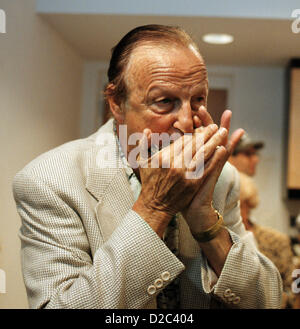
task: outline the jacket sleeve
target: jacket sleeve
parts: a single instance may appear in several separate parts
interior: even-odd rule
[[[18,211],[22,221],[22,225],[20,230],[22,271],[29,301],[29,307],[34,308],[146,308],[153,305],[156,295],[167,285],[184,270],[184,266],[173,254],[142,218],[130,209],[122,222],[107,241],[101,245],[92,256],[88,239],[85,229],[79,214],[69,201],[68,196],[61,192],[54,191],[50,184],[38,179],[30,173],[21,172],[14,179],[13,190]],[[159,277],[163,283],[162,287],[153,289],[154,283]]]
[[[221,273],[215,285],[210,288],[208,277],[209,268],[207,261],[202,272],[202,279],[204,291],[223,303],[226,307],[241,308],[280,308],[282,295],[282,283],[280,275],[274,264],[266,257],[258,251],[255,244],[253,234],[245,229],[240,215],[239,198],[239,180],[236,169],[232,170],[234,177],[232,185],[227,196],[224,212],[224,221],[232,240],[233,244],[230,250]]]

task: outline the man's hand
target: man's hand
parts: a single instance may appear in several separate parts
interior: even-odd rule
[[[134,204],[133,209],[143,217],[154,230],[161,236],[172,217],[178,212],[182,211],[189,206],[201,187],[205,190],[207,179],[214,170],[216,176],[217,170],[221,165],[219,159],[224,151],[222,148],[216,152],[216,147],[226,143],[227,137],[227,130],[224,126],[219,129],[214,123],[196,129],[193,135],[180,137],[175,142],[161,150],[152,157],[145,159],[140,159],[141,166],[139,170],[142,186],[142,191],[136,203]],[[193,172],[204,163],[203,174],[193,179],[187,179],[187,173]],[[160,168],[151,168],[151,163],[153,159],[158,161]],[[148,143],[151,138],[151,131],[145,129],[144,136],[148,136]],[[188,154],[192,154],[190,161],[186,161]],[[169,168],[163,168],[167,161],[170,165]],[[202,142],[201,148],[197,149],[197,143]],[[198,207],[205,209],[206,203],[202,207],[198,203]],[[147,168],[143,168],[147,164]]]
[[[207,175],[204,183],[200,185],[198,190],[189,206],[182,211],[183,214],[189,225],[192,232],[197,233],[205,230],[212,226],[216,221],[216,215],[211,205],[212,202],[214,189],[218,179],[225,164],[244,132],[242,129],[237,129],[232,135],[228,142],[228,138],[223,139],[222,145],[216,149],[213,155],[205,165],[207,167],[209,174]],[[202,107],[199,112],[199,117],[203,126],[207,126],[213,124],[213,121],[209,113]],[[227,130],[230,130],[231,112],[232,111],[226,110],[221,117],[221,126]]]
[[[206,230],[216,223],[217,217],[212,206],[212,199],[216,183],[228,158],[232,153],[239,140],[244,132],[242,129],[237,129],[232,135],[229,141],[225,139],[223,144],[215,150],[214,154],[210,160],[206,163],[206,166],[212,168],[206,177],[205,181],[199,188],[192,201],[187,208],[182,212],[190,228],[191,232],[196,233]],[[207,258],[209,263],[217,275],[218,277],[220,275],[232,245],[232,241],[228,232],[226,229],[221,229],[215,238],[207,242],[199,243],[203,253],[204,253]],[[196,124],[204,126],[204,127],[213,123],[212,118],[203,106],[199,111],[199,116],[196,120]],[[229,130],[231,118],[231,111],[226,110],[223,114],[221,120],[221,126]]]

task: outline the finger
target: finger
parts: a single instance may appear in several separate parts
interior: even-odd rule
[[[243,135],[245,131],[244,130],[240,128],[235,131],[234,132],[231,137],[229,142],[227,143],[226,148],[229,155],[231,155],[232,154],[240,139]]]
[[[146,127],[143,131],[143,135],[147,138],[148,145],[152,144],[151,143],[151,137],[152,133],[151,129],[147,128]]]
[[[221,173],[225,164],[228,159],[228,153],[226,147],[222,146],[220,146],[215,151],[217,159],[216,161],[216,165],[211,168],[210,175],[212,178],[214,184],[214,186],[217,181],[217,180]]]
[[[187,174],[191,176],[196,175],[200,178],[203,174],[204,168],[207,162],[210,163],[209,160],[212,156],[214,158],[217,151],[217,154],[221,153],[221,151],[218,151],[217,146],[220,148],[219,144],[222,140],[223,139],[227,137],[227,130],[224,128],[220,128],[216,134],[203,146],[205,147],[200,148],[195,155],[188,165],[186,165],[190,172],[192,170],[194,174],[193,175]],[[222,151],[224,149],[227,154],[227,149],[224,147],[222,147]],[[228,157],[227,157],[225,161],[226,161]]]
[[[202,126],[202,122],[199,117],[198,115],[194,115],[193,117],[193,121],[194,129],[198,128]]]
[[[192,138],[189,137],[189,139],[188,143],[185,143],[184,147],[182,152],[178,152],[177,154],[180,158],[181,161],[183,161],[185,167],[189,167],[190,164],[193,158],[198,151],[198,150],[202,149],[205,144],[217,131],[218,129],[217,125],[213,124],[206,127],[202,128],[201,132],[197,132],[201,129],[198,129],[192,136]]]
[[[227,129],[229,133],[230,128],[232,113],[230,110],[225,110],[221,116],[220,127],[223,127]],[[227,137],[222,145],[226,146],[228,142],[228,135]]]
[[[224,146],[220,146],[220,147],[216,149],[214,155],[210,160],[208,164],[206,165],[207,171],[205,174],[205,176],[208,180],[212,180],[212,183],[216,184],[218,177],[219,177],[224,166],[227,160],[227,151],[225,147]]]
[[[202,151],[204,154],[204,161],[207,161],[213,154],[218,146],[223,145],[228,136],[228,132],[226,128],[222,127],[207,141],[200,152]]]
[[[221,145],[227,137],[228,131],[224,128],[220,128],[217,132],[213,133],[207,141],[203,139],[203,135],[199,134],[200,136],[198,140],[196,138],[196,146],[191,143],[185,148],[184,153],[184,163],[187,168],[193,167],[195,162],[200,161],[206,162],[212,155],[215,151],[217,146]],[[211,129],[217,125],[210,125]]]
[[[193,134],[185,134],[174,142],[174,155],[178,155],[183,152],[191,152],[194,148],[193,154],[195,154],[196,150],[209,140],[213,134],[217,131],[218,127],[215,123],[206,127],[201,127],[197,128]]]
[[[214,155],[206,166],[206,171],[204,174],[205,184],[209,191],[213,192],[214,189],[220,175],[227,160],[228,156],[226,148],[224,146],[220,146],[215,152]]]
[[[225,128],[229,131],[230,130],[230,126],[232,114],[233,113],[229,110],[225,110],[222,115],[221,117],[220,126],[220,127],[224,127]]]
[[[211,116],[204,106],[202,105],[201,105],[198,111],[198,115],[200,120],[202,121],[202,125],[205,126],[207,126],[214,123],[214,122]]]
[[[205,127],[200,127],[196,129],[192,135],[192,137],[189,141],[185,146],[192,146],[193,148],[193,153],[194,155],[198,149],[199,151],[199,147],[203,146],[218,130],[218,126],[215,124],[211,124]]]
[[[148,160],[148,150],[151,146],[151,136],[152,132],[149,128],[145,128],[143,131],[143,135],[141,139],[138,144],[139,149],[140,151],[138,155],[138,161],[140,162],[144,162]]]
[[[189,174],[186,174],[186,177],[190,179],[198,179],[202,178],[202,179],[206,180],[208,176],[211,176],[211,182],[215,184],[218,178],[227,159],[227,151],[225,147],[221,146],[217,149],[216,149],[213,155],[208,161],[204,162],[203,159],[199,158],[194,161],[193,165],[189,170]]]

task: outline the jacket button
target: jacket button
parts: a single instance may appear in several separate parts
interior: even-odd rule
[[[158,288],[158,289],[163,287],[163,281],[160,279],[156,279],[154,283],[155,287]]]
[[[150,285],[147,290],[148,294],[150,295],[154,295],[156,292],[156,287],[154,285]]]
[[[167,271],[163,272],[161,275],[161,279],[162,277],[163,281],[169,281],[170,279],[170,273]]]
[[[232,293],[231,288],[230,290],[229,288],[225,290],[224,293],[224,297],[230,297]]]
[[[240,301],[240,297],[238,296],[237,295],[233,301],[233,304],[238,304]]]
[[[233,293],[231,293],[231,294],[228,298],[227,296],[227,301],[230,302],[232,302],[236,297],[237,296]]]

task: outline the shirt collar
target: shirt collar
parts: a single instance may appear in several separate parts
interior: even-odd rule
[[[133,170],[130,166],[125,155],[123,151],[117,134],[117,131],[116,122],[114,118],[113,123],[113,130],[115,134],[119,150],[119,152],[122,162],[124,166],[124,168],[129,180],[134,176],[135,176],[135,174]]]

